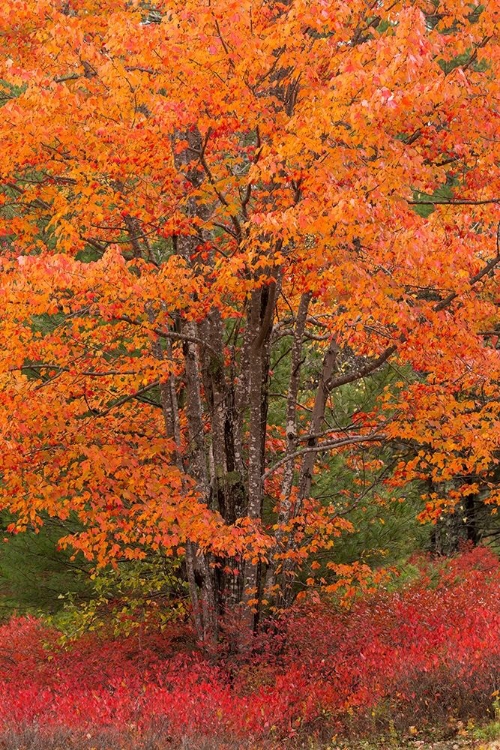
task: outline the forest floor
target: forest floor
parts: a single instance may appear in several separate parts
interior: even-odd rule
[[[289,739],[278,743],[255,743],[250,740],[235,739],[231,741],[228,737],[185,738],[174,741],[166,735],[161,736],[157,735],[136,743],[120,733],[90,735],[67,731],[61,728],[50,736],[40,729],[30,728],[0,734],[0,750],[293,750],[500,750],[500,724],[495,723],[466,736],[437,741],[430,741],[413,738],[399,742],[395,737],[334,742],[318,745],[314,740],[291,743]],[[491,737],[495,733],[497,739],[482,739],[479,735],[483,732]]]
[[[324,750],[500,750],[500,725],[496,725],[497,728],[488,730],[497,734],[498,738],[494,740],[488,740],[482,739],[476,736],[456,737],[447,740],[435,741],[429,741],[414,739],[408,741],[402,744],[398,744],[395,740],[388,740],[380,739],[373,741],[360,741],[347,744],[332,745]]]

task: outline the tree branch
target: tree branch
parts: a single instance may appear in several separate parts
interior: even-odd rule
[[[128,323],[132,325],[138,326],[143,328],[147,331],[166,339],[184,341],[198,344],[212,352],[215,356],[219,357],[219,353],[209,344],[204,340],[196,336],[190,335],[184,333],[156,328],[150,328],[139,321],[135,321],[127,316],[120,316],[113,319],[115,320]]]
[[[458,200],[445,200],[441,199],[429,200],[405,200],[410,205],[428,205],[426,206],[443,205],[457,206],[464,205],[477,205],[500,204],[500,198],[496,198],[479,200],[468,199]]]
[[[344,438],[334,441],[326,441],[318,445],[305,447],[296,451],[292,454],[286,456],[278,461],[275,465],[271,467],[263,474],[262,479],[264,481],[279,468],[291,460],[306,454],[315,453],[331,450],[335,448],[357,443],[372,442],[377,442],[385,439],[385,434],[374,434],[366,436],[352,436],[348,438]]]
[[[328,385],[328,390],[330,391],[343,385],[351,383],[374,372],[377,369],[389,359],[391,355],[397,351],[397,345],[393,344],[385,349],[383,353],[377,358],[368,364],[355,371],[341,375],[333,379]]]
[[[496,237],[496,248],[497,252],[495,257],[490,260],[479,272],[469,279],[469,285],[473,286],[497,266],[500,262],[500,222],[498,223]],[[446,308],[455,298],[459,296],[457,292],[452,292],[443,300],[434,306],[434,311],[440,311]]]

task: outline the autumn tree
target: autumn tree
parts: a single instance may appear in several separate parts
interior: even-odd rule
[[[498,237],[500,194],[498,88],[500,62],[498,2],[322,0],[161,0],[154,5],[113,0],[4,0],[0,8],[1,70],[0,230],[3,234],[0,409],[1,504],[17,517],[10,530],[37,527],[46,515],[81,525],[61,539],[102,565],[116,558],[139,558],[152,549],[183,558],[198,637],[214,640],[221,615],[240,612],[240,633],[250,632],[262,603],[289,606],[300,570],[315,584],[315,555],[349,527],[336,502],[319,499],[314,483],[323,466],[335,485],[334,456],[351,466],[361,485],[367,466],[374,483],[401,487],[418,478],[448,489],[451,481],[487,473],[497,459],[500,360],[496,349]],[[389,389],[381,385],[370,411],[345,407],[345,387],[362,390],[388,366],[403,374]],[[426,516],[433,519],[460,500],[462,483],[456,480],[452,490],[428,494]],[[393,440],[396,464],[385,471],[383,449]],[[332,568],[333,577],[362,575],[361,567]],[[489,502],[497,503],[499,492],[490,487]]]

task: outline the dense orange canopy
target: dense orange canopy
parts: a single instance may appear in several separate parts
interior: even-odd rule
[[[192,552],[191,586],[206,586],[205,602],[213,593],[214,566],[229,560],[222,589],[236,599],[257,591],[259,559],[265,563],[270,588],[348,526],[335,507],[312,500],[316,459],[345,450],[351,456],[391,440],[415,447],[410,462],[401,460],[393,483],[426,477],[448,490],[429,499],[428,514],[460,497],[460,477],[486,475],[497,456],[500,360],[496,346],[500,214],[499,3],[322,0],[258,1],[254,0],[160,1],[153,6],[107,0],[5,0],[0,8],[1,185],[0,230],[4,238],[0,332],[0,501],[18,516],[20,525],[37,524],[45,513],[64,519],[75,513],[84,527],[73,543],[102,562],[121,554],[136,556],[151,547]],[[398,385],[382,392],[371,415],[339,413],[339,393],[347,384],[362,383],[388,363],[404,370]],[[287,380],[273,372],[287,344]]]

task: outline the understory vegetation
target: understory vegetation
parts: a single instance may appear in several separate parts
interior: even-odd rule
[[[253,655],[244,659],[221,648],[211,654],[199,649],[189,624],[178,622],[162,629],[138,627],[128,636],[90,633],[62,645],[61,632],[30,616],[14,618],[0,628],[0,737],[17,737],[17,742],[51,742],[90,748],[249,747],[326,746],[349,737],[385,738],[424,738],[428,736],[452,736],[496,716],[500,686],[500,564],[496,556],[485,548],[476,548],[437,562],[421,555],[412,561],[413,579],[355,597],[351,601],[305,602],[289,611],[286,617],[270,620],[255,638]]]

